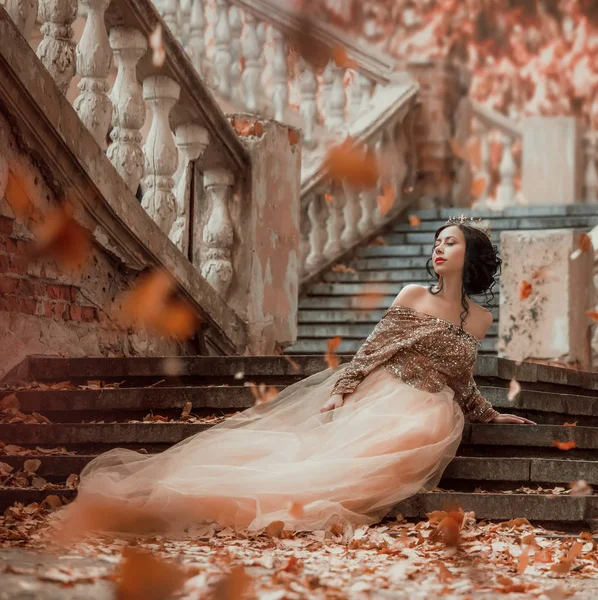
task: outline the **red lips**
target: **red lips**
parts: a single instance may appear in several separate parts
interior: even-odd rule
[[[437,257],[434,262],[437,264],[441,263],[446,262],[446,259],[439,257]]]

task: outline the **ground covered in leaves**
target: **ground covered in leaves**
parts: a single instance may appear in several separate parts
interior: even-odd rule
[[[7,509],[0,522],[0,598],[114,598],[147,600],[169,598],[234,600],[240,598],[279,600],[362,598],[480,598],[513,597],[557,600],[567,598],[594,598],[598,593],[598,541],[588,532],[570,536],[530,525],[524,518],[502,523],[477,522],[474,514],[460,511],[430,513],[427,520],[416,523],[392,518],[372,527],[348,528],[335,527],[326,532],[294,533],[285,530],[283,522],[274,522],[261,536],[239,537],[232,531],[207,524],[184,538],[153,537],[122,539],[90,534],[71,544],[59,546],[48,523],[48,507],[16,505]]]

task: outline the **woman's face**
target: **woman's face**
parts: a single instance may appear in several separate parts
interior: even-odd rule
[[[464,234],[458,226],[454,225],[442,230],[435,241],[432,258],[434,271],[439,275],[455,272],[461,272],[464,266],[466,245]]]

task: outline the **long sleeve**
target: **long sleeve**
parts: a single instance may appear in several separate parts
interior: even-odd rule
[[[465,418],[472,422],[489,422],[499,414],[479,391],[472,376],[464,383],[457,381],[451,381],[449,385],[455,392],[455,400],[462,408]]]
[[[412,311],[400,310],[406,307],[394,306],[388,309],[380,321],[359,349],[351,361],[347,364],[330,394],[347,394],[353,392],[365,377],[378,366],[386,362],[398,352],[413,345],[417,341],[429,333],[429,329]]]

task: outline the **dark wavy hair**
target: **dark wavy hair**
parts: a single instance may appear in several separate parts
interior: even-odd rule
[[[466,224],[450,223],[442,226],[434,234],[434,245],[440,233],[446,228],[455,225],[463,232],[466,246],[463,270],[463,280],[461,298],[461,304],[464,309],[461,313],[461,328],[469,313],[467,302],[467,296],[485,294],[485,304],[489,303],[495,296],[492,289],[498,282],[502,261],[498,255],[498,251],[486,234],[476,228]],[[438,283],[439,275],[431,269],[432,257],[426,262],[426,269],[429,275],[436,278],[436,283],[430,284],[429,289],[430,293],[435,294],[439,293],[441,289],[434,290]]]

